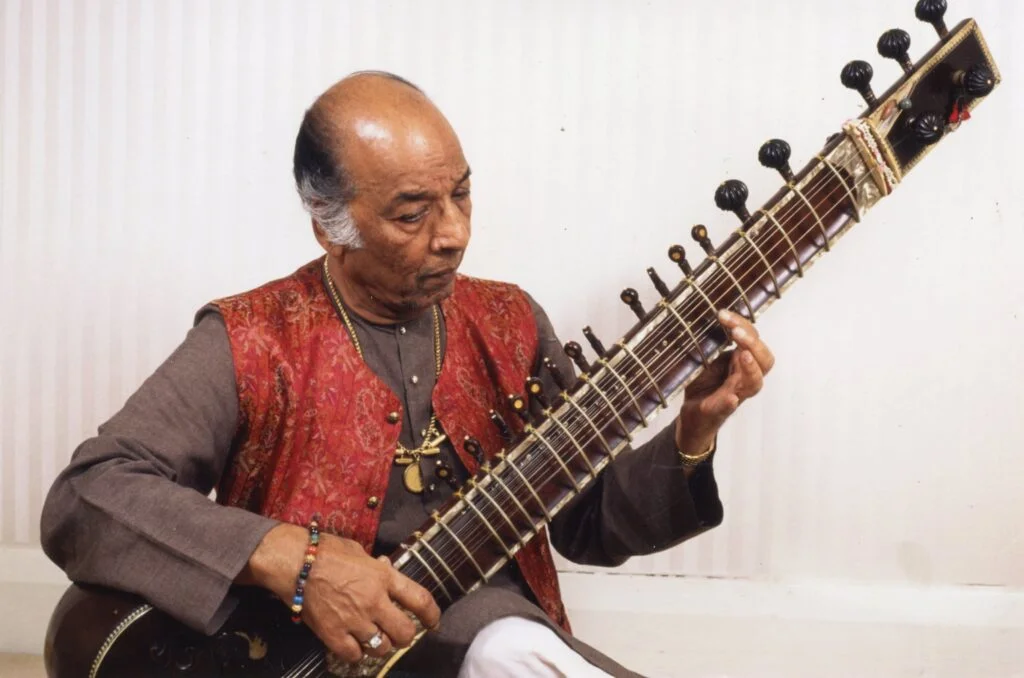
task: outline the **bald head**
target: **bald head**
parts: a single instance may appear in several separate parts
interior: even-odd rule
[[[305,114],[296,141],[293,162],[294,177],[303,202],[313,217],[336,243],[355,247],[362,246],[362,237],[345,207],[367,183],[378,182],[383,174],[393,176],[405,169],[401,164],[438,154],[438,146],[458,142],[454,132],[445,118],[418,86],[396,75],[378,71],[365,71],[352,74],[325,91]]]

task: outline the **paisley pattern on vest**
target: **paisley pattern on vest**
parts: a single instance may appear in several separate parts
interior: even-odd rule
[[[287,277],[246,293],[214,302],[225,320],[234,362],[240,413],[232,457],[217,492],[218,501],[294,524],[304,524],[318,512],[327,531],[359,542],[369,554],[375,540],[380,518],[379,506],[369,498],[385,496],[394,452],[403,419],[400,399],[363,363],[323,287],[319,258]],[[458,276],[453,294],[441,304],[446,329],[446,347],[441,371],[431,399],[438,419],[464,465],[474,473],[479,464],[461,448],[466,435],[477,438],[491,457],[503,444],[488,416],[491,409],[501,411],[511,426],[522,426],[508,404],[508,394],[521,393],[533,367],[538,345],[535,321],[527,297],[515,286]],[[519,568],[542,608],[554,622],[569,631],[546,531],[515,555]]]

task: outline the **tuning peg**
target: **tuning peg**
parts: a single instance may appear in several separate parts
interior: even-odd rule
[[[697,225],[692,228],[691,233],[692,238],[696,241],[709,256],[714,255],[714,246],[709,237],[707,229],[704,225]]]
[[[463,447],[465,452],[474,458],[478,464],[482,464],[484,460],[484,456],[482,447],[479,441],[475,438],[468,436],[464,437]]]
[[[684,248],[680,245],[677,244],[670,247],[668,254],[671,260],[677,264],[686,277],[692,277],[693,271],[687,260]]]
[[[759,151],[758,156],[759,161],[764,167],[778,171],[784,180],[788,183],[793,182],[795,178],[789,163],[791,155],[791,147],[786,141],[779,139],[771,139],[762,145]]]
[[[909,57],[909,50],[911,43],[911,37],[906,31],[899,29],[891,29],[882,34],[877,44],[877,48],[880,55],[885,58],[892,59],[898,62],[905,73],[910,73],[913,69],[913,65]]]
[[[742,181],[736,180],[727,180],[718,187],[715,194],[715,202],[718,207],[724,211],[731,211],[739,218],[741,222],[747,222],[750,218],[750,214],[745,205],[749,192],[747,187]]]
[[[593,332],[591,327],[589,326],[583,328],[582,332],[590,345],[599,358],[603,356],[606,352],[605,348],[602,343]]]
[[[446,462],[438,458],[435,462],[435,476],[446,483],[453,489],[458,489],[458,481],[455,476],[453,468]],[[437,485],[431,484],[430,489],[435,490]]]
[[[513,394],[508,394],[508,400],[509,404],[512,409],[525,423],[530,424],[530,413],[526,399],[519,395]]]
[[[564,346],[564,350],[566,354],[576,365],[579,370],[584,373],[590,371],[590,365],[583,354],[582,348],[577,342],[571,341]]]
[[[670,290],[657,273],[653,267],[648,267],[647,273],[656,289],[662,298],[667,298],[670,294]]]
[[[932,112],[924,113],[908,118],[906,124],[912,135],[919,143],[926,145],[930,145],[935,143],[941,139],[945,131],[945,120],[942,115]]]
[[[638,319],[643,320],[646,315],[646,311],[640,301],[638,292],[632,288],[625,288],[620,295],[620,299],[637,315]]]
[[[954,84],[959,87],[962,87],[965,93],[972,98],[978,98],[986,96],[992,92],[995,86],[995,77],[991,70],[984,64],[975,64],[966,71],[957,71],[954,75]]]
[[[492,422],[498,430],[499,435],[505,443],[511,442],[513,438],[512,432],[506,421],[504,419],[498,412],[491,410],[489,416]]]
[[[544,393],[543,383],[538,377],[532,377],[526,380],[526,388],[528,396],[539,405],[541,410],[546,410],[549,406],[549,402]]]
[[[544,367],[548,370],[556,384],[561,391],[568,391],[571,385],[557,365],[546,356],[543,361]]]
[[[869,107],[874,107],[877,102],[876,96],[872,90],[870,84],[873,77],[873,69],[869,63],[864,61],[856,60],[847,64],[841,72],[841,81],[844,86],[859,92]]]
[[[950,33],[943,19],[947,9],[947,4],[946,0],[919,0],[915,9],[915,15],[920,20],[932,24],[941,39],[945,37]]]

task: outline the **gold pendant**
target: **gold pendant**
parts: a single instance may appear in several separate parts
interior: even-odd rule
[[[409,492],[416,494],[421,494],[423,490],[423,478],[418,459],[414,462],[409,464],[405,469],[403,473],[403,479],[405,487]]]

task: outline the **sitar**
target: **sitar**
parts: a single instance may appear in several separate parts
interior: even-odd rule
[[[717,320],[718,309],[729,308],[753,321],[778,299],[882,199],[890,195],[917,164],[964,122],[1001,79],[976,21],[968,18],[950,30],[945,24],[946,0],[919,0],[915,16],[933,25],[940,40],[915,64],[909,56],[910,36],[897,28],[884,33],[876,45],[881,56],[897,61],[905,73],[880,97],[871,88],[872,68],[866,61],[852,61],[841,70],[841,83],[861,94],[868,108],[858,117],[847,122],[799,172],[791,170],[789,144],[776,138],[760,147],[759,161],[780,174],[785,185],[754,214],[747,210],[748,187],[734,179],[721,184],[714,195],[717,206],[738,216],[740,227],[716,247],[703,226],[694,227],[691,234],[707,255],[698,266],[691,266],[681,245],[672,246],[668,255],[682,271],[682,281],[671,289],[652,268],[647,271],[661,299],[648,310],[635,289],[623,290],[622,299],[635,313],[639,321],[608,349],[588,330],[584,332],[598,357],[591,364],[577,342],[565,345],[581,374],[573,384],[562,378],[557,402],[545,402],[537,384],[528,381],[523,394],[509,394],[509,406],[522,417],[503,450],[477,451],[487,461],[465,485],[390,557],[397,570],[432,591],[443,608],[476,589],[501,568],[573,498],[586,490],[644,426],[730,345]],[[291,624],[286,606],[257,589],[240,591],[241,604],[217,634],[208,637],[190,629],[140,599],[119,592],[73,584],[54,611],[46,636],[45,661],[50,678],[110,678],[183,675],[293,678],[332,675],[346,677],[386,676],[407,649],[347,665],[329,653],[307,627]]]

